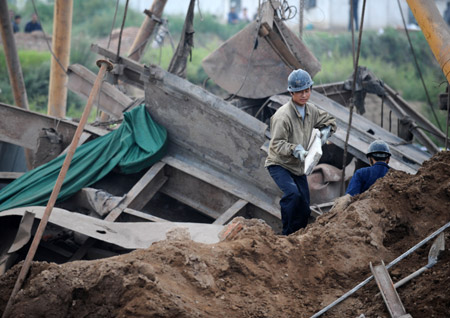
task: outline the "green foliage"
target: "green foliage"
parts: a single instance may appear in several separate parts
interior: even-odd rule
[[[37,111],[45,111],[47,104],[48,87],[50,63],[50,53],[46,52],[24,51],[19,51],[18,55],[21,64],[24,81],[27,92],[30,109]],[[4,103],[14,104],[14,100],[8,76],[3,76],[0,80],[0,88],[2,92],[0,95],[0,101]],[[0,54],[0,73],[4,74],[8,74],[4,52],[1,49]]]
[[[116,1],[96,0],[90,0],[88,1],[73,1],[72,34],[76,36],[79,34],[88,35],[94,37],[101,37],[108,36],[111,30],[114,14],[115,16],[115,7]],[[54,1],[35,0],[36,7],[41,24],[46,33],[51,34],[53,29]],[[128,8],[127,15],[125,23],[125,27],[136,26],[140,26],[144,18],[144,14]],[[34,13],[33,3],[28,0],[22,10],[15,10],[16,14],[22,14],[22,24],[21,29],[23,30],[25,25],[31,18],[32,13]],[[118,7],[114,28],[120,28],[125,10],[125,5],[121,2]]]
[[[194,17],[194,29],[196,35],[202,35],[201,37],[197,37],[195,41],[200,41],[204,39],[204,35],[213,35],[218,38],[222,41],[225,41],[245,27],[247,25],[244,21],[235,25],[232,25],[221,23],[217,16],[210,14],[203,14],[201,18],[198,13]],[[170,22],[168,24],[169,30],[174,37],[175,38],[179,38],[184,24],[184,16],[174,15],[163,16]]]
[[[405,100],[422,102],[422,112],[433,124],[437,123],[430,109],[422,83],[405,32],[387,28],[382,35],[368,30],[363,34],[359,65],[368,67],[376,76],[400,93]],[[313,78],[316,83],[327,83],[341,81],[350,77],[353,72],[353,64],[351,38],[351,33],[341,33],[337,34],[318,32],[306,34],[305,42],[322,64],[322,70]],[[437,110],[438,94],[444,92],[446,80],[422,32],[410,32],[411,41],[432,103],[435,109],[442,127],[445,127],[445,113]]]
[[[426,105],[426,97],[414,61],[405,32],[390,28],[380,34],[374,31],[364,31],[359,64],[367,67],[380,79],[401,93],[406,100],[422,101]],[[96,0],[74,1],[71,52],[71,64],[79,63],[96,73],[98,69],[95,64],[96,56],[90,49],[91,43],[95,43],[99,37],[107,37],[110,33],[115,12],[116,1]],[[338,33],[334,32],[306,31],[303,38],[305,43],[322,64],[322,71],[317,74],[314,79],[317,84],[346,80],[353,73],[351,32]],[[201,61],[225,41],[245,27],[245,23],[230,26],[214,15],[205,14],[201,17],[196,10],[194,21],[194,45],[192,56],[187,65],[187,80],[202,86],[207,77],[201,65]],[[31,108],[45,112],[47,102],[50,53],[20,51],[20,58]],[[437,105],[437,95],[444,90],[445,79],[439,66],[434,57],[422,32],[411,31],[410,35],[432,102]],[[152,48],[150,42],[141,62],[147,64],[157,64],[166,70],[174,53],[167,38],[165,44],[161,49]],[[41,23],[48,34],[52,33],[54,1],[35,0]],[[164,15],[168,22],[168,26],[176,47],[184,24],[184,16]],[[69,91],[68,96],[68,116],[79,117],[85,102]],[[0,101],[12,104],[13,100],[8,77],[4,75],[0,80]],[[141,25],[145,15],[128,8],[125,27]],[[34,11],[31,1],[27,1],[23,9],[15,12],[22,15],[22,29]],[[120,28],[124,11],[124,1],[119,4],[114,28]],[[0,73],[7,74],[3,53],[0,50]],[[423,113],[431,114],[428,108]],[[437,111],[440,116],[444,112]],[[207,85],[213,85],[210,80]]]

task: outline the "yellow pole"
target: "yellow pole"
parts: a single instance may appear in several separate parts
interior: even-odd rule
[[[66,114],[67,90],[67,84],[68,78],[66,72],[69,64],[70,54],[71,29],[72,23],[72,14],[73,0],[56,0],[54,8],[54,17],[52,43],[52,49],[55,55],[58,59],[60,64],[53,56],[51,60],[51,66],[49,88],[48,115],[64,118]]]
[[[437,8],[434,1],[426,0],[406,0],[413,13],[435,57],[440,65],[443,72],[447,79],[448,83],[450,83],[450,32],[448,27]]]

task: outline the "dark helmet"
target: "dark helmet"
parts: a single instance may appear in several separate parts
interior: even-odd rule
[[[291,92],[296,92],[304,90],[312,86],[314,83],[311,78],[308,72],[305,71],[301,69],[299,69],[291,72],[288,78],[288,91]]]
[[[373,157],[375,159],[382,159],[380,160],[386,159],[391,156],[391,155],[388,144],[385,142],[381,140],[374,140],[369,146],[368,151],[366,155],[369,159],[369,157]]]

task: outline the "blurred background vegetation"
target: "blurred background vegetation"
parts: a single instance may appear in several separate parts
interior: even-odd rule
[[[368,67],[377,77],[398,91],[406,100],[423,102],[422,113],[435,123],[426,104],[426,96],[416,69],[404,30],[386,29],[382,32],[364,31],[362,41],[360,65]],[[89,1],[74,1],[71,53],[71,64],[80,63],[96,72],[95,56],[90,50],[90,44],[109,36],[115,11],[115,2],[104,0],[91,0]],[[322,70],[314,77],[315,83],[326,83],[346,80],[352,73],[352,56],[351,33],[347,32],[306,30],[303,39],[322,65]],[[245,23],[234,25],[222,24],[216,16],[205,14],[201,17],[196,13],[194,27],[196,31],[192,59],[188,64],[188,80],[201,86],[207,77],[201,66],[202,59],[245,26]],[[50,53],[20,50],[19,53],[31,110],[45,112],[47,106],[50,59]],[[415,31],[410,31],[412,42],[433,103],[437,109],[438,94],[445,91],[446,81],[422,33]],[[145,64],[158,64],[166,70],[174,52],[167,37],[163,46],[154,50],[150,44],[141,62]],[[8,77],[3,50],[0,49],[0,87],[0,102],[14,104]],[[46,33],[52,34],[53,5],[51,0],[45,3],[36,0],[39,16]],[[184,22],[184,16],[164,16],[168,21],[168,27],[176,47]],[[69,91],[67,117],[79,117],[86,103]],[[142,13],[129,9],[124,27],[140,27],[144,17]],[[25,7],[20,10],[12,6],[16,13],[22,15],[22,29],[34,10],[31,1],[27,1]],[[122,21],[124,8],[121,4],[118,9],[116,21],[114,28],[120,28]],[[445,127],[445,112],[437,111],[441,121]],[[208,89],[214,84],[208,81]]]

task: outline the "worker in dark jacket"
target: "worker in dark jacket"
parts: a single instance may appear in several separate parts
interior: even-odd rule
[[[348,187],[346,193],[352,196],[359,194],[367,190],[378,179],[384,177],[390,168],[388,165],[391,154],[388,145],[384,141],[380,140],[376,140],[370,144],[367,155],[367,157],[371,166],[357,170],[352,178]]]
[[[345,195],[336,199],[331,210],[342,211],[351,203],[352,196],[363,193],[375,183],[377,179],[384,177],[390,168],[388,164],[391,154],[388,146],[383,140],[376,140],[370,144],[366,155],[369,160],[370,167],[362,168],[356,171],[351,180]]]
[[[306,71],[299,69],[292,72],[288,78],[288,90],[292,97],[290,101],[279,108],[271,118],[270,124],[271,138],[268,154],[265,164],[272,178],[283,193],[280,203],[283,229],[281,234],[288,235],[302,228],[306,227],[310,213],[310,198],[307,179],[304,170],[304,162],[308,153],[307,148],[314,128],[320,129],[322,143],[323,145],[336,129],[335,118],[308,101],[311,95],[313,82],[310,76]]]
[[[37,30],[42,30],[41,24],[38,21],[37,16],[34,12],[31,17],[31,21],[28,22],[25,27],[25,33],[30,33]]]

